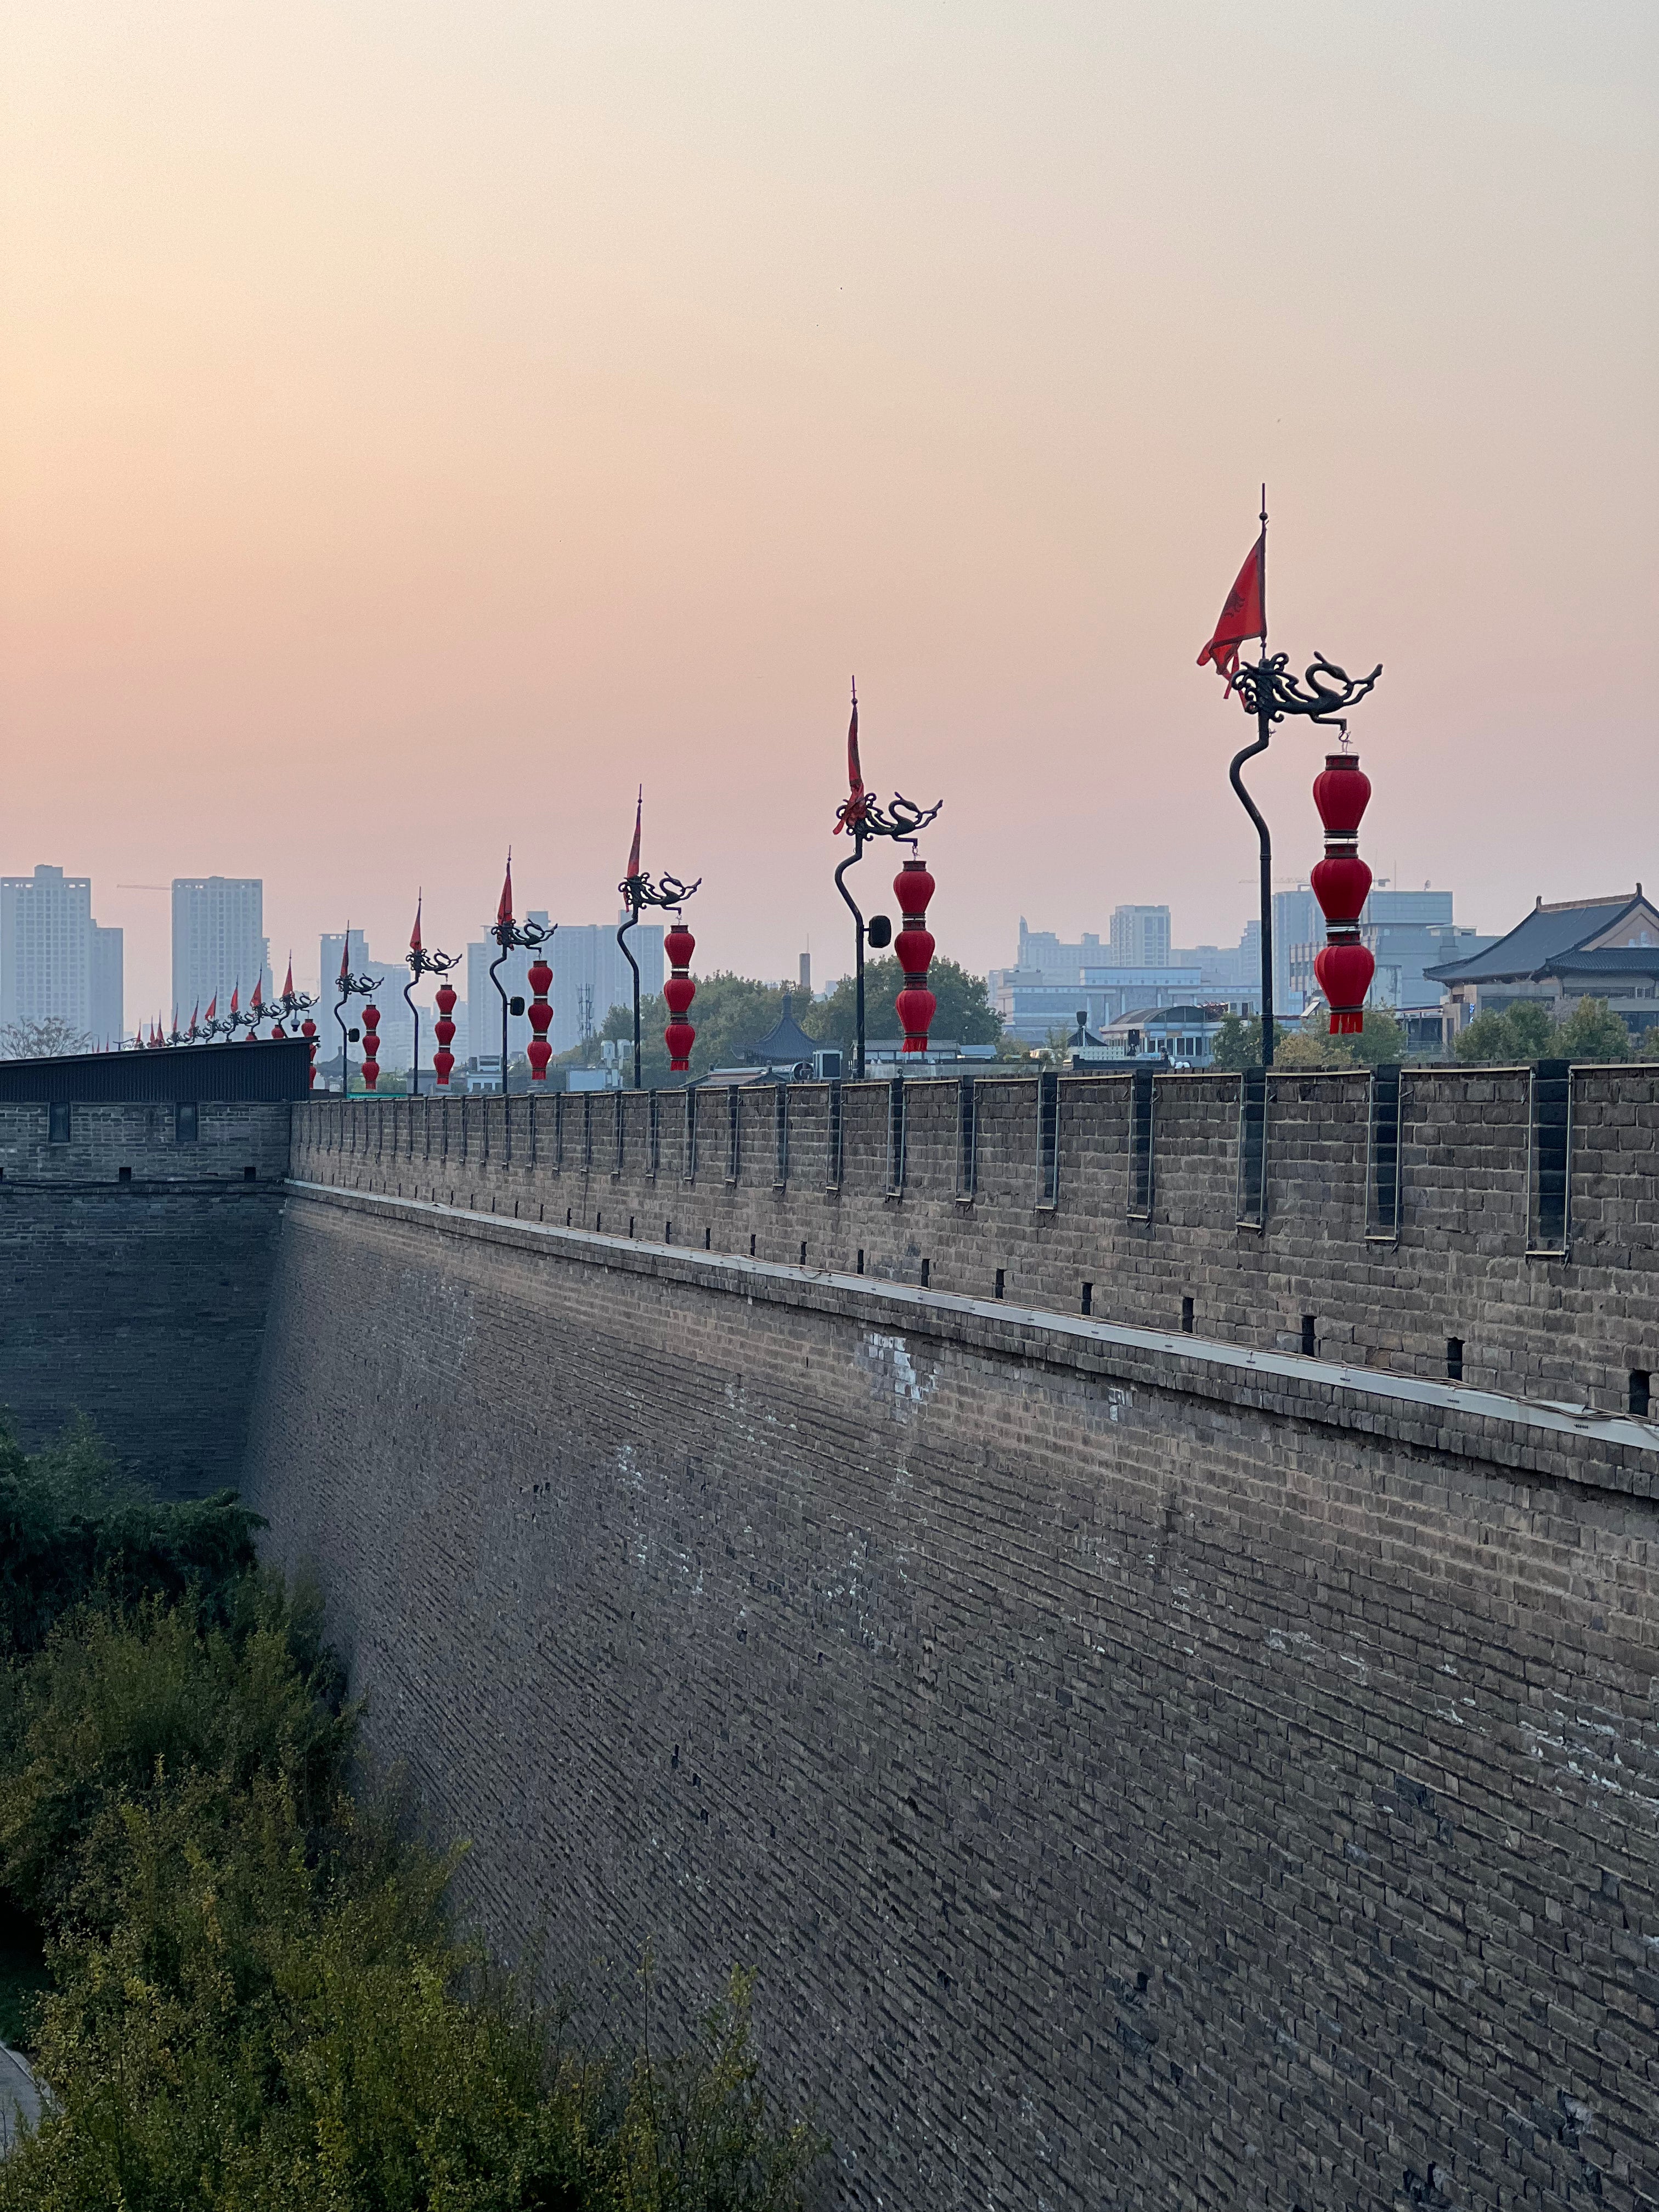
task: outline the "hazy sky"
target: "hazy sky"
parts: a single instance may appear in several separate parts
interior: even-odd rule
[[[1532,903],[1659,879],[1654,808],[1658,9],[1637,0],[1139,0],[513,4],[505,0],[134,0],[0,3],[0,868],[90,871],[99,919],[127,927],[129,1018],[166,997],[167,900],[118,886],[207,872],[262,874],[274,957],[313,971],[319,929],[350,919],[395,948],[423,883],[429,939],[459,946],[491,915],[509,837],[522,901],[575,921],[610,912],[642,775],[647,865],[703,876],[697,964],[782,973],[810,937],[820,978],[846,965],[848,930],[831,883],[849,672],[858,673],[869,782],[946,805],[927,842],[940,949],[979,969],[1012,957],[1018,916],[1074,935],[1123,901],[1168,901],[1177,942],[1233,941],[1255,899],[1254,836],[1224,779],[1244,719],[1194,662],[1270,488],[1273,642],[1387,672],[1354,727],[1376,792],[1361,847],[1382,875],[1455,887],[1460,918],[1498,929]],[[1285,883],[1317,857],[1314,738],[1285,731],[1261,779]]]

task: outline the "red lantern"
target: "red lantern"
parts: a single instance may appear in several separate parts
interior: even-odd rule
[[[308,1088],[314,1087],[316,1078],[315,1060],[318,1046],[317,1029],[314,1021],[307,1016],[301,1025],[301,1034],[307,1040],[308,1050]]]
[[[1360,939],[1360,918],[1373,879],[1369,866],[1357,856],[1357,836],[1372,788],[1355,755],[1329,755],[1312,788],[1326,833],[1326,854],[1311,872],[1310,882],[1327,921],[1327,943],[1316,957],[1315,972],[1330,1009],[1329,1031],[1334,1035],[1363,1033],[1364,1004],[1375,974],[1375,959]]]
[[[685,1018],[696,992],[689,971],[696,941],[682,920],[678,919],[665,938],[665,951],[671,963],[672,974],[664,987],[664,996],[672,1017],[664,1034],[672,1072],[687,1072],[696,1030]]]
[[[896,997],[896,1012],[904,1030],[903,1054],[926,1054],[928,1044],[928,1032],[936,1011],[936,997],[927,987],[927,974],[935,949],[935,940],[926,927],[927,910],[937,885],[922,860],[913,857],[904,863],[892,886],[904,924],[893,946],[904,975],[904,986]]]
[[[436,1086],[447,1088],[455,1058],[450,1049],[457,1029],[452,1018],[458,995],[454,988],[445,981],[434,994],[439,1016],[434,1025],[438,1048],[432,1057]]]
[[[547,996],[552,979],[552,970],[539,952],[527,970],[527,980],[533,997],[526,1012],[533,1034],[526,1049],[533,1082],[544,1082],[553,1050],[545,1036],[554,1014]]]
[[[362,1019],[363,1031],[362,1070],[366,1091],[372,1092],[377,1088],[379,1069],[378,1066],[380,1010],[371,1003],[365,1006]]]

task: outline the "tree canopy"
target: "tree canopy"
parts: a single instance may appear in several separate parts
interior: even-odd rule
[[[1504,1009],[1483,1011],[1457,1036],[1455,1047],[1457,1060],[1467,1064],[1528,1064],[1547,1057],[1584,1062],[1616,1061],[1632,1057],[1632,1042],[1627,1027],[1602,999],[1581,1000],[1565,1023],[1556,1023],[1544,1002],[1520,1000]]]

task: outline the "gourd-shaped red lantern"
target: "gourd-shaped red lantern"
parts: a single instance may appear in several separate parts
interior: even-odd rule
[[[533,1034],[526,1048],[532,1082],[544,1082],[553,1051],[546,1035],[554,1014],[548,998],[553,971],[539,951],[527,970],[527,980],[533,996],[526,1012]]]
[[[927,910],[937,885],[922,860],[914,857],[905,861],[892,886],[904,923],[893,946],[904,975],[904,987],[897,995],[896,1011],[904,1032],[903,1051],[906,1054],[927,1053],[928,1032],[936,1011],[936,997],[927,986],[927,974],[935,949],[935,940],[926,927]]]
[[[301,1034],[307,1042],[308,1054],[308,1088],[314,1087],[316,1078],[315,1060],[318,1046],[317,1027],[314,1021],[308,1016],[301,1026]]]
[[[379,1070],[378,1066],[380,1010],[372,1003],[365,1006],[362,1019],[363,1031],[362,1071],[366,1091],[374,1092],[377,1086]]]
[[[686,1017],[696,990],[689,971],[696,941],[682,920],[677,920],[665,939],[665,951],[670,961],[672,972],[664,987],[664,996],[672,1017],[664,1034],[672,1072],[687,1072],[696,1031]]]
[[[1315,972],[1330,1009],[1329,1032],[1334,1035],[1363,1033],[1363,1007],[1375,973],[1375,959],[1360,939],[1360,917],[1372,883],[1371,870],[1357,854],[1358,831],[1372,789],[1355,754],[1327,755],[1326,768],[1314,782],[1313,795],[1325,830],[1325,856],[1311,871],[1310,884],[1327,921],[1327,943],[1316,957]]]
[[[452,1018],[458,995],[454,988],[446,981],[434,993],[438,1016],[434,1026],[438,1048],[432,1058],[436,1086],[447,1088],[455,1058],[450,1049],[456,1032],[456,1026]]]

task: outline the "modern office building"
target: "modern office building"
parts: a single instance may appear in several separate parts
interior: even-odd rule
[[[1169,907],[1123,905],[1114,910],[1110,922],[1110,965],[1116,969],[1157,969],[1170,965],[1171,933]]]
[[[90,878],[68,877],[59,866],[38,866],[31,877],[0,878],[0,1025],[58,1018],[98,1046],[118,1044],[122,1039],[124,942],[121,929],[100,927],[92,916]]]
[[[174,879],[172,885],[172,1010],[187,1025],[193,1008],[204,1014],[216,998],[220,1016],[227,1014],[233,989],[240,992],[240,1003],[246,1006],[258,981],[267,996],[272,989],[268,944],[263,930],[263,880],[216,877]]]

